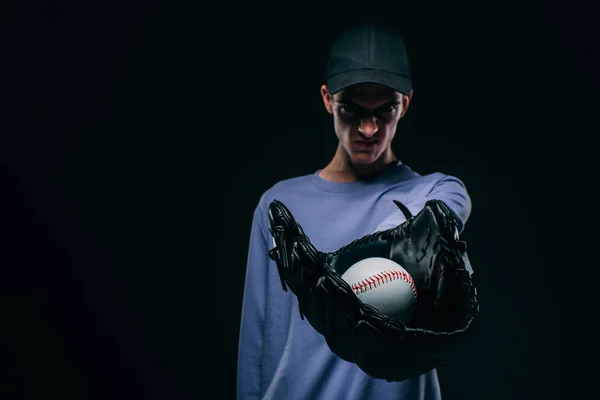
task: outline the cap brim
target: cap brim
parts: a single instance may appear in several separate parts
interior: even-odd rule
[[[330,94],[334,94],[352,85],[363,83],[378,83],[389,87],[405,95],[411,94],[412,86],[411,80],[407,77],[382,71],[370,70],[356,70],[335,75],[327,79],[326,84]]]

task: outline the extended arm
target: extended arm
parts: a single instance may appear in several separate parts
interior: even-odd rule
[[[331,350],[342,359],[355,363],[371,377],[393,381],[398,381],[417,376],[444,363],[451,348],[462,340],[479,310],[476,290],[471,279],[473,272],[466,253],[466,244],[459,239],[458,222],[454,212],[440,198],[427,201],[417,214],[413,215],[409,208],[396,201],[405,222],[392,228],[362,237],[331,253],[321,253],[312,244],[284,204],[275,200],[269,207],[270,230],[277,246],[270,252],[277,264],[281,277],[298,299],[302,313],[317,332],[323,334]],[[375,308],[361,302],[341,276],[353,264],[368,257],[385,257],[401,265],[413,278],[418,293],[417,306],[410,321],[406,325],[378,312]]]
[[[470,215],[472,206],[470,197],[463,182],[457,178],[452,176],[444,176],[428,192],[416,199],[406,202],[405,206],[409,209],[412,214],[417,214],[424,206],[427,201],[432,200],[441,200],[447,205],[457,222],[459,233],[462,233],[465,224]],[[375,231],[383,231],[398,226],[406,220],[404,215],[399,209],[381,222]]]

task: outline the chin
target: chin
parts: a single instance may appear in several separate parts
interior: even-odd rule
[[[365,152],[355,152],[351,154],[351,160],[352,164],[361,165],[366,165],[374,163],[379,157],[379,155],[375,153]]]

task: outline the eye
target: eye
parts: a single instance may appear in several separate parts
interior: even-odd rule
[[[354,105],[350,104],[345,104],[340,107],[341,111],[345,113],[353,113],[357,112],[358,108]]]
[[[380,113],[390,113],[396,110],[396,106],[392,105],[388,105],[378,109],[379,114]]]

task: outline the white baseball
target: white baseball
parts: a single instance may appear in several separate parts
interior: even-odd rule
[[[413,279],[407,271],[397,263],[389,259],[378,257],[371,257],[360,261],[352,265],[342,276],[362,302],[375,308],[380,312],[405,324],[409,321],[415,308],[417,299],[417,291]]]

